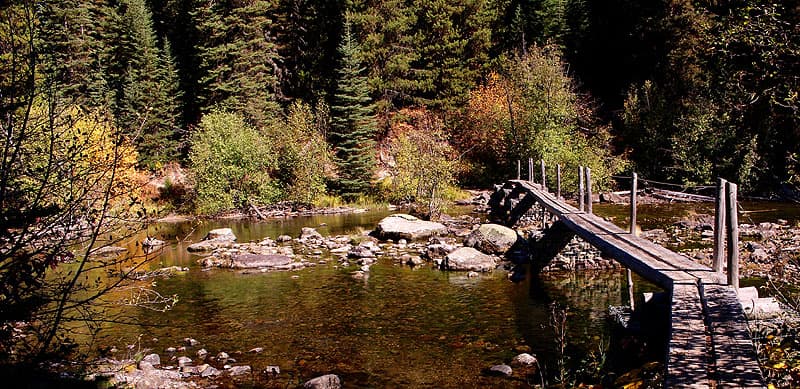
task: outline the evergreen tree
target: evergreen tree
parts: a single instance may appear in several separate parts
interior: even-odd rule
[[[296,99],[307,101],[318,101],[322,96],[334,94],[336,84],[336,67],[329,66],[332,58],[336,58],[342,26],[344,0],[280,0],[275,23],[277,51],[282,59],[279,76],[282,93],[281,100]]]
[[[208,112],[213,106],[220,106],[241,113],[254,124],[265,125],[275,117],[279,107],[275,100],[275,93],[279,85],[275,70],[280,69],[280,59],[274,40],[273,19],[275,8],[271,1],[255,0],[238,4],[203,0],[194,15],[201,36],[197,49],[203,74],[200,79],[201,88],[200,97],[203,111]]]
[[[178,131],[177,120],[180,94],[175,81],[177,77],[169,49],[169,44],[165,43],[163,52],[158,48],[152,24],[152,17],[143,0],[122,0],[119,5],[120,24],[117,37],[116,64],[126,64],[115,83],[119,85],[117,92],[116,116],[118,123],[135,142],[140,158],[140,164],[154,169],[178,157],[178,145],[175,137]]]
[[[362,49],[363,63],[367,69],[368,83],[372,94],[378,98],[377,110],[384,112],[392,107],[413,104],[417,88],[414,78],[414,63],[419,60],[420,54],[416,49],[421,41],[414,29],[418,19],[414,8],[405,0],[390,0],[384,1],[368,0],[366,1],[354,1],[350,8],[353,28],[362,33]]]
[[[348,21],[339,48],[341,59],[338,75],[337,89],[331,107],[332,118],[330,140],[333,145],[338,172],[338,178],[333,186],[341,196],[348,200],[353,200],[364,194],[370,189],[375,163],[375,141],[376,123],[374,113],[374,106],[370,97],[367,77],[362,74],[364,70],[360,61],[360,48],[353,36]]]
[[[114,97],[105,77],[108,48],[106,33],[109,21],[116,17],[116,10],[109,6],[104,2],[89,2],[81,0],[46,0],[39,4],[37,15],[42,37],[47,37],[37,42],[37,50],[41,57],[43,71],[42,75],[48,78],[58,86],[53,88],[61,95],[79,105],[91,107],[109,107]]]

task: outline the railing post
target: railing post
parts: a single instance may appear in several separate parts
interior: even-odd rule
[[[528,164],[529,180],[532,184],[534,181],[533,160],[532,158],[531,158],[528,159]]]
[[[629,296],[629,305],[632,311],[635,308],[634,289],[634,285],[632,277],[632,271],[628,268],[626,268],[627,284]]]
[[[517,160],[517,180],[520,180],[521,178],[521,161],[519,160]]]
[[[583,166],[579,166],[579,175],[578,196],[579,210],[583,212],[585,209],[584,210],[585,205],[584,196],[584,168]]]
[[[638,236],[637,229],[637,205],[638,175],[635,171],[632,174],[632,180],[630,200],[630,233],[635,236]]]
[[[542,190],[546,192],[547,192],[546,181],[546,168],[544,159],[540,159],[541,169],[541,175],[542,179],[541,182]]]
[[[714,238],[713,255],[713,260],[712,267],[715,272],[722,273],[723,269],[726,215],[726,207],[725,194],[727,181],[722,178],[718,178],[716,191],[715,212]]]
[[[737,185],[727,181],[726,186],[727,218],[728,234],[727,238],[728,276],[728,284],[732,286],[738,291],[739,283],[739,271],[738,242],[739,238],[738,223]]]
[[[561,198],[561,165],[557,163],[557,170],[556,168],[557,178],[557,188],[556,197],[559,201]]]
[[[586,180],[585,178],[586,184],[586,213],[593,214],[592,207],[592,195],[591,174],[591,170],[588,166],[585,169]]]

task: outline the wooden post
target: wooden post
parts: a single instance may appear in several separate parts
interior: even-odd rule
[[[546,168],[544,159],[540,159],[541,171],[541,175],[542,181],[541,179],[541,184],[543,191],[547,192],[546,181]]]
[[[557,188],[556,197],[559,201],[561,198],[561,165],[557,163],[557,172],[556,170],[557,176]]]
[[[626,268],[627,282],[629,297],[629,305],[631,309],[631,310],[635,309],[634,288],[634,286],[632,276],[632,271],[628,268]]]
[[[586,166],[585,171],[586,179],[585,177],[586,193],[586,213],[593,214],[592,207],[592,196],[591,173],[591,169]]]
[[[726,208],[725,193],[727,180],[719,178],[717,183],[716,194],[714,235],[713,260],[712,269],[718,273],[722,273],[724,261],[724,246],[725,240]]]
[[[517,180],[520,180],[521,178],[521,161],[519,160],[517,160]]]
[[[533,161],[532,157],[528,159],[528,164],[529,180],[532,184],[534,181],[533,162]]]
[[[630,199],[631,203],[630,210],[630,233],[634,236],[639,236],[636,229],[637,223],[637,201],[638,179],[638,174],[634,171],[632,174],[631,195]],[[627,283],[629,296],[629,304],[632,310],[635,308],[634,293],[634,288],[631,269],[626,268]]]
[[[728,280],[728,284],[732,286],[737,290],[739,286],[739,269],[738,246],[739,235],[738,226],[738,218],[737,185],[728,181],[726,184],[727,226],[727,233]]]
[[[637,201],[638,179],[638,175],[636,172],[632,172],[632,180],[630,202],[630,233],[635,236],[639,235],[636,230],[637,224]]]
[[[584,210],[585,205],[584,196],[584,168],[583,166],[579,166],[579,177],[578,196],[579,210],[583,212],[585,209]]]

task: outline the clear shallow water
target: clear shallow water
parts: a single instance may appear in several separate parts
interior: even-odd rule
[[[355,267],[339,268],[334,261],[301,271],[250,274],[218,269],[205,271],[195,264],[199,256],[187,253],[186,246],[203,238],[210,228],[231,227],[242,243],[285,234],[297,237],[302,227],[316,227],[323,235],[356,234],[373,228],[389,211],[358,214],[319,216],[264,222],[224,220],[156,224],[150,227],[148,234],[170,242],[149,265],[151,269],[174,265],[189,267],[189,271],[171,278],[155,280],[154,289],[165,295],[177,294],[181,300],[172,310],[164,313],[141,309],[125,310],[138,325],[112,325],[104,329],[94,347],[115,346],[122,351],[116,357],[124,357],[125,345],[141,339],[137,347],[151,348],[166,360],[183,354],[193,358],[201,346],[213,355],[225,350],[241,364],[250,364],[257,373],[270,365],[279,366],[283,374],[269,381],[257,374],[254,385],[290,386],[324,373],[338,373],[349,387],[526,387],[525,381],[484,376],[481,371],[495,364],[507,363],[521,351],[537,355],[552,383],[559,357],[554,328],[551,324],[551,302],[568,309],[567,334],[569,368],[574,371],[585,357],[610,341],[613,326],[607,319],[607,307],[628,302],[623,271],[544,275],[518,283],[508,281],[505,271],[467,278],[465,273],[450,273],[424,268],[413,270],[382,257],[364,280],[351,277]],[[645,228],[660,228],[696,214],[714,212],[708,203],[640,206],[640,224]],[[780,217],[797,224],[800,212],[794,204],[743,205],[750,222],[773,221]],[[627,206],[597,205],[594,211],[624,227],[627,223]],[[196,338],[202,345],[171,355],[163,349],[182,346],[184,337]],[[652,285],[636,278],[636,293],[658,290]],[[264,348],[262,353],[247,353],[257,347]],[[131,250],[140,250],[134,243]]]
[[[155,280],[155,289],[165,295],[177,294],[181,301],[170,311],[162,313],[143,309],[127,309],[137,325],[112,325],[104,329],[94,346],[115,346],[122,351],[116,357],[124,357],[126,344],[133,344],[141,334],[139,347],[154,349],[167,362],[172,355],[163,351],[168,347],[180,347],[185,337],[196,338],[202,345],[174,354],[192,357],[201,346],[212,355],[225,350],[241,364],[249,364],[257,372],[271,365],[279,366],[282,374],[267,384],[278,386],[292,385],[324,373],[338,373],[350,387],[427,387],[526,386],[524,381],[483,376],[482,371],[495,364],[508,363],[521,351],[536,354],[549,375],[556,375],[558,354],[554,328],[550,323],[552,302],[568,309],[567,342],[573,370],[587,353],[609,343],[612,325],[606,318],[608,305],[621,305],[628,299],[623,271],[574,274],[550,274],[516,284],[509,281],[505,272],[495,272],[471,279],[461,272],[447,273],[425,267],[415,270],[398,264],[391,258],[381,258],[364,280],[351,277],[355,267],[341,268],[333,261],[300,271],[246,274],[236,271],[217,269],[205,271],[195,264],[199,256],[185,252],[190,242],[200,240],[212,228],[231,227],[242,242],[285,234],[297,236],[303,226],[317,227],[323,235],[354,234],[373,228],[389,212],[370,212],[362,214],[322,216],[265,222],[223,220],[152,225],[148,234],[171,242],[150,265],[150,269],[174,265],[189,267],[189,271],[171,278]],[[650,284],[637,280],[637,293],[655,289]],[[265,349],[260,353],[247,353],[256,346]]]

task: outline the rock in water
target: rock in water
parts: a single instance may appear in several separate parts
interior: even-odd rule
[[[146,362],[149,363],[154,366],[157,366],[161,364],[160,356],[157,354],[153,353],[147,355],[142,358],[142,362]]]
[[[435,222],[421,220],[413,216],[405,214],[394,214],[383,219],[379,222],[375,231],[379,239],[400,241],[400,239],[413,240],[425,239],[431,236],[447,233],[447,229],[443,224]]]
[[[228,370],[228,374],[231,376],[236,376],[240,375],[249,374],[251,373],[251,367],[249,366],[233,366]]]
[[[501,255],[505,253],[517,242],[519,238],[517,234],[513,229],[497,224],[483,224],[469,235],[464,246],[473,247],[487,254],[497,254]]]
[[[245,253],[233,256],[231,267],[234,268],[244,269],[253,268],[268,268],[289,265],[293,260],[287,256],[281,255],[269,255]]]
[[[338,389],[342,388],[341,379],[336,375],[333,374],[323,375],[324,376],[317,377],[306,382],[303,386],[303,388],[308,389]]]
[[[219,248],[230,248],[237,239],[230,228],[223,228],[211,230],[203,241],[193,244],[187,247],[188,252],[199,252],[212,251]]]
[[[219,228],[221,229],[216,229],[209,231],[205,239],[205,240],[222,239],[227,240],[236,241],[237,239],[231,228]]]
[[[489,369],[488,373],[492,375],[503,376],[510,376],[514,373],[511,367],[507,365],[503,364],[500,365],[497,365],[493,366]]]
[[[512,364],[519,366],[532,366],[538,364],[537,359],[533,356],[527,353],[523,353],[518,355],[513,359]]]
[[[444,270],[465,271],[476,271],[485,272],[492,271],[496,265],[495,258],[470,247],[462,247],[454,251],[447,255],[442,265]]]

